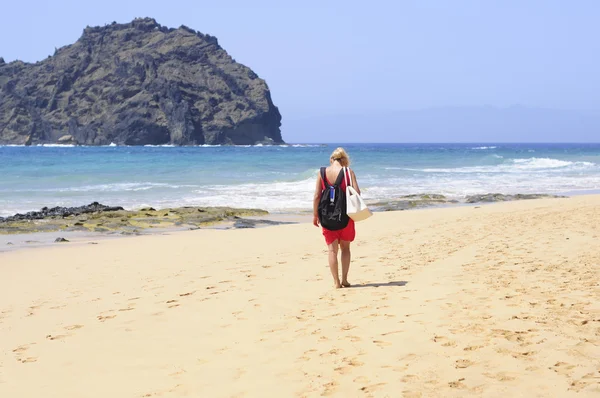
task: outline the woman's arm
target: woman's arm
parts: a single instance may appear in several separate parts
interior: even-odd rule
[[[319,226],[318,211],[318,205],[320,200],[322,185],[320,172],[316,182],[315,190],[313,200],[313,224],[317,227]]]
[[[356,190],[359,195],[361,194],[360,189],[358,185],[358,183],[354,172],[351,168],[350,171],[352,178],[352,185],[355,190]]]

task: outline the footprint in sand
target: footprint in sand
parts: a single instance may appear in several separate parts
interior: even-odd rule
[[[341,360],[349,366],[354,367],[359,367],[364,365],[364,363],[355,358],[343,358],[343,360]]]
[[[525,352],[517,352],[511,353],[511,354],[513,358],[522,359],[531,359],[531,356],[535,354],[535,352],[531,351],[527,351]]]
[[[510,374],[506,372],[500,372],[495,374],[487,373],[483,373],[484,376],[503,382],[516,380],[516,374]]]
[[[63,339],[69,336],[67,335],[48,335],[47,334],[46,339],[51,340],[58,340]]]
[[[572,372],[570,371],[576,367],[576,366],[563,362],[557,362],[556,364],[548,368],[553,370],[557,373],[561,375],[569,376]]]
[[[460,369],[466,368],[472,366],[474,363],[471,361],[467,359],[460,359],[455,361],[455,368]]]
[[[329,396],[333,394],[334,394],[337,389],[337,386],[340,384],[335,381],[334,381],[324,384],[324,390],[322,394],[320,395],[325,396]]]
[[[368,386],[362,387],[360,390],[366,393],[371,393],[378,390],[382,387],[386,385],[388,383],[376,383],[378,384],[373,384]]]
[[[580,380],[574,381],[570,384],[570,390],[578,391],[578,392],[584,389],[590,385],[595,384],[597,385],[600,384],[600,371],[596,372],[589,373],[583,376]],[[594,390],[597,391],[597,389]]]
[[[193,291],[191,292],[190,292],[179,294],[180,297],[183,297],[192,295],[196,292]]]
[[[379,340],[374,340],[373,342],[381,348],[383,348],[392,345],[392,343],[387,342]]]
[[[353,382],[363,384],[369,383],[370,379],[368,377],[364,376],[360,376],[353,379]]]
[[[116,317],[116,315],[109,315],[105,316],[99,315],[101,316],[97,316],[97,319],[102,322],[106,321],[107,320],[112,319]]]
[[[389,335],[403,332],[403,330],[397,330],[393,331],[387,332],[381,334],[381,336],[385,336]]]
[[[439,336],[435,335],[433,339],[433,341],[437,343],[441,343],[442,346],[447,347],[451,347],[456,346],[456,342],[453,341],[444,336]]]
[[[418,377],[415,375],[410,374],[408,375],[404,375],[406,376],[402,377],[401,381],[404,383],[414,382],[418,380]]]
[[[449,382],[448,385],[451,388],[453,388],[464,389],[468,387],[463,383],[461,382],[465,380],[464,378],[457,379],[459,380]]]
[[[325,353],[320,354],[321,357],[325,356],[334,355],[339,355],[342,351],[342,350],[334,348],[329,351]]]
[[[180,306],[180,304],[176,301],[178,300],[170,300],[165,303],[168,304],[168,308],[174,308]]]
[[[22,358],[23,354],[30,348],[30,346],[36,344],[34,343],[30,343],[32,344],[28,344],[22,345],[14,349],[13,350],[13,351],[16,355],[16,360],[19,362],[23,363],[27,363],[36,362],[37,358],[36,357],[32,357]]]
[[[75,324],[77,325],[72,325],[66,326],[63,328],[70,331],[79,329],[84,327],[83,325]]]
[[[29,344],[25,344],[27,345],[22,345],[14,349],[13,350],[14,353],[19,354],[28,350],[30,346]]]
[[[346,374],[350,373],[353,370],[352,367],[348,366],[341,366],[336,368],[333,370],[343,375]]]

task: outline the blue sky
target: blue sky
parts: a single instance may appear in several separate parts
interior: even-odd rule
[[[295,2],[267,1],[123,1],[106,0],[100,3],[87,3],[79,1],[10,1],[3,4],[0,19],[0,54],[7,62],[17,59],[31,62],[43,59],[59,47],[77,41],[86,25],[94,26],[148,16],[169,27],[184,25],[217,37],[221,45],[239,62],[246,64],[268,82],[274,101],[282,113],[284,139],[295,142],[317,137],[336,126],[311,126],[310,119],[331,120],[331,116],[344,115],[379,120],[375,115],[411,110],[453,106],[531,107],[592,112],[600,111],[600,23],[600,2],[580,0],[568,1],[547,0],[429,1],[311,1]],[[390,132],[377,137],[382,141],[407,140],[407,136]],[[439,141],[443,136],[431,130],[423,139]],[[600,130],[588,134],[587,139],[597,141]],[[529,140],[543,140],[541,134],[533,132]],[[361,135],[349,128],[339,135]],[[393,125],[380,125],[378,131],[393,130]]]

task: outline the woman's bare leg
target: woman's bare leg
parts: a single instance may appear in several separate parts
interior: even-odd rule
[[[337,257],[338,253],[338,239],[327,246],[328,248],[328,255],[330,270],[334,280],[335,288],[341,288],[342,286],[340,282],[338,268],[338,261]]]
[[[342,286],[347,287],[351,286],[348,280],[348,276],[351,258],[350,243],[352,242],[340,240],[341,253],[342,273],[342,280],[341,282]]]

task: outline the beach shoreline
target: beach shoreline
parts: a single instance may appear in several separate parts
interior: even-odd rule
[[[191,224],[163,226],[154,226],[149,224],[146,228],[127,229],[121,228],[111,232],[101,232],[86,230],[66,230],[35,231],[19,233],[2,233],[2,226],[0,222],[0,252],[45,247],[57,244],[96,244],[99,240],[114,239],[145,235],[166,235],[176,232],[199,229],[212,229],[261,228],[290,223],[294,224],[312,222],[312,209],[293,209],[275,212],[268,212],[258,209],[230,209],[243,215],[245,211],[252,212],[262,212],[266,214],[254,215],[244,215],[240,217],[226,217],[221,220]],[[437,208],[490,205],[504,201],[485,201],[469,203],[452,200],[447,200],[442,195],[428,194],[419,195],[410,195],[385,202],[368,202],[369,207],[375,212],[404,211]],[[146,209],[139,207],[135,209],[124,209],[129,213],[138,212],[143,213]],[[157,209],[157,213],[168,212],[173,209]],[[533,200],[528,198],[510,199],[505,201],[526,200]],[[429,199],[441,195],[443,201]],[[566,198],[561,194],[557,194],[555,199]],[[493,194],[505,197],[511,197],[512,195]],[[586,194],[597,194],[595,190]]]
[[[190,224],[174,226],[138,228],[132,231],[126,230],[118,230],[111,232],[102,232],[69,230],[35,231],[23,233],[2,233],[2,224],[0,224],[0,252],[46,247],[57,244],[95,244],[99,241],[145,235],[168,235],[172,233],[197,229],[216,229],[221,230],[241,228],[264,228],[283,224],[312,223],[312,209],[293,209],[274,212],[268,212],[258,209],[232,209],[237,212],[251,211],[266,212],[260,215],[245,215],[241,217],[230,217],[219,221],[202,223],[195,225]],[[402,211],[409,211],[438,208],[467,207],[477,207],[515,201],[530,200],[537,200],[536,196],[513,199],[513,195],[495,194],[479,195],[483,197],[497,195],[508,198],[507,200],[466,202],[446,199],[442,195],[430,194],[408,195],[407,196],[385,202],[367,202],[370,208],[376,213]],[[561,199],[585,195],[599,195],[600,191],[591,190],[586,192],[566,192],[553,195],[544,194],[539,198]],[[144,212],[143,206],[125,211],[129,212]],[[429,199],[440,195],[443,201]],[[159,214],[170,209],[158,209]]]

